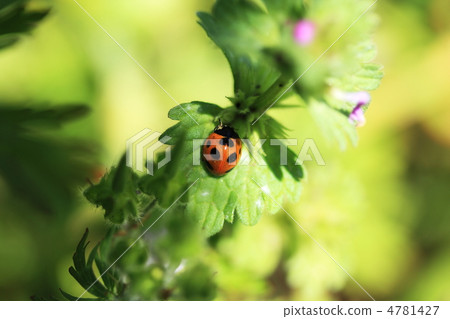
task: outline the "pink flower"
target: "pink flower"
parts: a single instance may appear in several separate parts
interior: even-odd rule
[[[314,23],[312,21],[308,20],[301,20],[296,23],[296,24],[294,28],[294,38],[297,43],[303,46],[305,46],[309,44],[314,40],[316,32],[316,27]]]
[[[364,113],[363,106],[369,104],[371,100],[371,97],[369,93],[365,91],[358,92],[349,92],[345,93],[345,100],[352,103],[357,104],[352,111],[349,116],[349,121],[355,125],[356,127],[360,127],[365,125],[366,121]]]
[[[366,120],[364,113],[363,108],[362,108],[364,104],[361,103],[357,105],[350,114],[349,117],[349,121],[357,127],[365,126]]]
[[[365,91],[352,92],[348,92],[342,91],[338,89],[332,89],[332,95],[336,98],[355,105],[355,106],[349,116],[349,121],[356,126],[360,127],[365,125],[366,121],[364,114],[363,106],[369,104],[371,100],[371,97],[369,93]]]

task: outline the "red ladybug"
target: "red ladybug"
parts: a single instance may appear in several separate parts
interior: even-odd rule
[[[240,160],[242,148],[242,142],[238,135],[234,130],[234,129],[228,126],[220,124],[209,136],[204,142],[202,150],[203,158],[207,167],[212,174],[218,176],[223,176],[234,168]]]

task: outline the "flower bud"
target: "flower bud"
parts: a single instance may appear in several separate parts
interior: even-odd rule
[[[312,21],[308,20],[300,20],[295,24],[294,31],[294,38],[297,43],[303,46],[305,46],[309,44],[314,40],[316,32],[316,27],[314,23]]]

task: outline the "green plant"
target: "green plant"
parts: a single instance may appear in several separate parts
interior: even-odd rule
[[[73,257],[74,265],[69,271],[83,288],[98,300],[125,299],[173,300],[214,298],[216,287],[212,279],[214,272],[208,252],[214,256],[214,241],[208,238],[220,232],[226,222],[231,224],[237,221],[249,226],[257,224],[263,213],[274,214],[285,200],[295,202],[300,196],[305,169],[296,160],[296,154],[288,149],[286,165],[280,165],[280,150],[263,143],[260,155],[265,165],[258,165],[249,154],[258,140],[281,139],[287,137],[285,127],[268,114],[269,109],[290,106],[308,108],[325,134],[344,148],[349,138],[354,144],[357,139],[355,124],[362,124],[365,110],[370,102],[368,91],[377,88],[382,75],[380,66],[371,62],[377,52],[370,36],[377,20],[375,15],[368,11],[372,2],[352,0],[339,1],[249,0],[217,0],[211,13],[198,13],[199,22],[209,36],[222,50],[230,65],[234,80],[234,96],[230,97],[230,106],[223,107],[203,102],[191,102],[176,106],[169,113],[169,118],[178,122],[162,134],[160,139],[171,138],[166,143],[172,147],[172,161],[152,175],[139,176],[126,165],[125,157],[105,174],[101,181],[85,190],[84,195],[92,203],[103,208],[110,227],[108,234],[90,253],[86,262],[87,231],[83,237]],[[196,151],[193,140],[206,138],[220,120],[234,127],[241,137],[250,141],[243,153],[250,165],[239,165],[227,175],[219,178],[211,176],[202,165],[192,165],[192,159]],[[64,298],[75,300],[80,299],[63,291]],[[161,155],[155,162],[163,160]]]

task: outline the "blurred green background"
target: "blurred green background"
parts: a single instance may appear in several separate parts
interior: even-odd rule
[[[308,175],[301,201],[285,206],[308,232],[378,300],[450,300],[450,2],[446,0],[380,0],[376,8],[381,20],[376,36],[379,52],[377,61],[385,66],[385,77],[367,113],[368,124],[359,130],[360,140],[358,147],[341,152],[323,138],[307,111],[295,108],[271,110],[271,114],[291,130],[289,138],[314,138],[327,164],[323,167],[307,162]],[[45,200],[58,203],[45,210],[27,197],[37,192],[25,183],[18,191],[0,174],[0,300],[27,300],[33,295],[48,296],[57,294],[58,287],[77,293],[82,291],[67,272],[74,249],[85,228],[89,227],[96,242],[106,229],[102,213],[81,197],[87,179],[93,179],[118,161],[125,148],[125,141],[145,127],[161,132],[174,123],[167,118],[167,111],[176,104],[72,1],[32,1],[35,6],[49,5],[52,10],[35,31],[15,45],[0,52],[0,100],[16,105],[83,103],[92,107],[89,116],[65,125],[62,130],[50,131],[61,141],[88,140],[95,148],[86,168],[67,166],[76,176],[67,199],[56,198],[56,192]],[[210,10],[213,0],[166,0],[80,1],[87,11],[179,102],[198,100],[227,105],[226,96],[232,96],[232,77],[226,60],[197,24],[195,11]],[[216,256],[211,259],[219,289],[217,300],[366,300],[367,296],[327,255],[281,211],[273,216],[266,216],[254,227],[237,225],[218,239]],[[46,159],[38,150],[30,165]],[[71,164],[71,152],[64,160]]]

